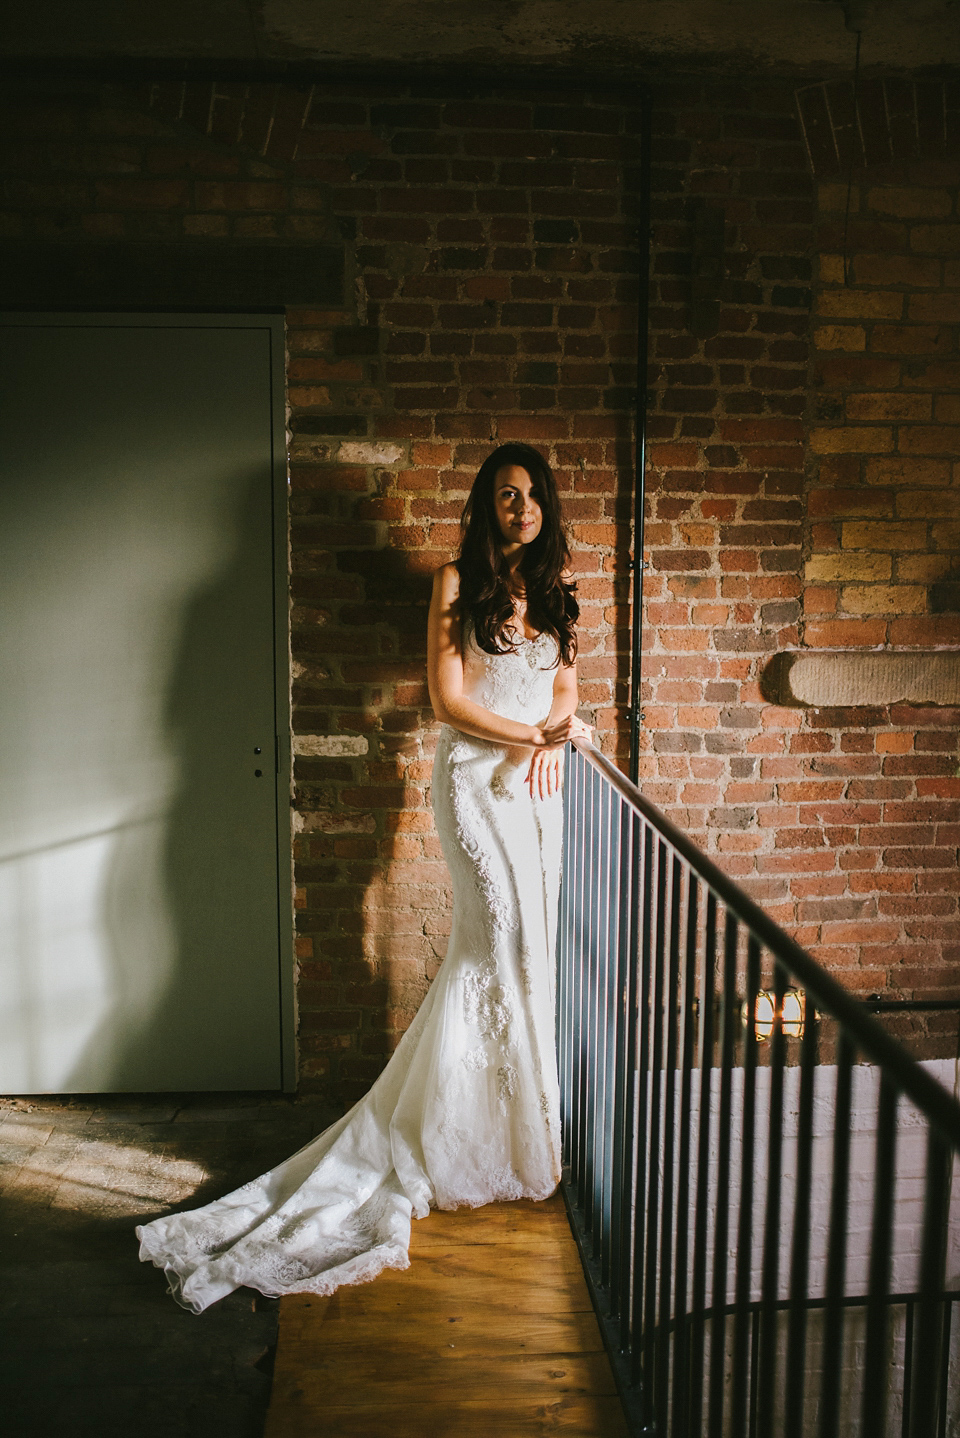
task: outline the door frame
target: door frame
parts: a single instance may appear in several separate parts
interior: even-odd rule
[[[271,443],[273,596],[273,671],[275,754],[275,817],[277,945],[281,1091],[292,1092],[297,1088],[297,1071],[294,932],[295,926],[291,790],[292,782],[291,651],[289,607],[290,576],[286,426],[285,312],[281,311],[239,313],[189,312],[8,311],[0,311],[0,325],[7,327],[82,327],[259,329],[266,332],[269,344]]]

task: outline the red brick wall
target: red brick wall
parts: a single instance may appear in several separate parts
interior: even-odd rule
[[[852,188],[849,223],[845,221],[847,185],[823,184],[819,196],[819,267],[809,460],[803,641],[810,648],[952,649],[960,645],[960,235],[960,163],[940,161],[869,170]],[[960,842],[960,709],[905,704],[809,715],[809,739],[818,741],[823,780],[810,818],[823,822],[825,844],[811,850],[810,896],[820,907],[801,931],[817,955],[857,988],[924,993],[960,990],[957,856]],[[847,232],[846,285],[843,243]]]
[[[442,956],[449,919],[447,885],[427,803],[434,730],[424,688],[424,631],[430,570],[454,551],[458,513],[478,463],[496,441],[517,436],[541,445],[557,469],[575,544],[582,602],[582,694],[607,752],[621,752],[628,672],[627,554],[636,290],[637,107],[634,94],[509,91],[459,94],[383,84],[309,90],[193,84],[14,102],[5,117],[8,235],[194,238],[199,243],[345,237],[349,277],[343,307],[289,312],[297,900],[301,1066],[304,1086],[351,1098],[368,1085],[415,1009]],[[791,94],[783,85],[682,83],[656,86],[644,702],[644,787],[846,979],[868,990],[947,983],[956,970],[956,817],[948,808],[956,716],[807,711],[765,703],[759,681],[773,653],[815,639],[813,624],[843,616],[808,606],[852,600],[839,581],[802,583],[802,562],[820,557],[823,515],[808,515],[806,493],[832,493],[839,484],[806,437],[841,425],[809,408],[808,328],[817,272],[835,290],[828,263],[817,270],[817,206]],[[818,390],[846,407],[846,394],[909,388],[838,378]],[[865,471],[846,488],[878,489]],[[907,295],[908,280],[880,286]]]
[[[846,186],[822,186],[813,254],[808,227],[815,211],[788,94],[778,115],[776,93],[765,101],[772,116],[701,113],[683,106],[659,116],[685,156],[683,184],[723,203],[727,227],[727,269],[718,334],[698,340],[682,330],[690,245],[680,229],[657,229],[652,382],[659,391],[652,425],[646,658],[647,792],[686,827],[840,978],[859,991],[894,991],[908,996],[958,990],[958,711],[905,705],[841,710],[782,708],[763,702],[758,683],[770,655],[782,648],[955,647],[960,639],[955,591],[960,543],[956,411],[957,168],[943,164],[908,175],[885,171],[855,187],[848,237],[851,285],[844,287],[840,254]],[[807,369],[806,339],[811,280],[816,288],[815,352]],[[682,147],[684,134],[699,138],[695,157]]]

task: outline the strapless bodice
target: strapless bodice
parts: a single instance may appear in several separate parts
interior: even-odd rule
[[[480,649],[471,630],[464,645],[464,695],[497,715],[524,723],[537,724],[545,720],[551,708],[556,671],[557,643],[551,635],[543,633],[532,639],[521,638],[515,650],[500,654],[490,654]]]

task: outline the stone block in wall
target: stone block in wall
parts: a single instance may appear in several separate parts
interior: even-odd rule
[[[960,652],[885,651],[878,654],[822,651],[779,653],[766,667],[761,681],[765,697],[777,705],[837,709],[903,704],[960,706]]]

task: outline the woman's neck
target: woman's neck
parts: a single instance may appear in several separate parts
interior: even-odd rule
[[[506,555],[506,566],[505,581],[508,591],[513,595],[523,596],[526,592],[525,582],[520,567],[522,556],[522,550],[515,555],[511,554]]]

